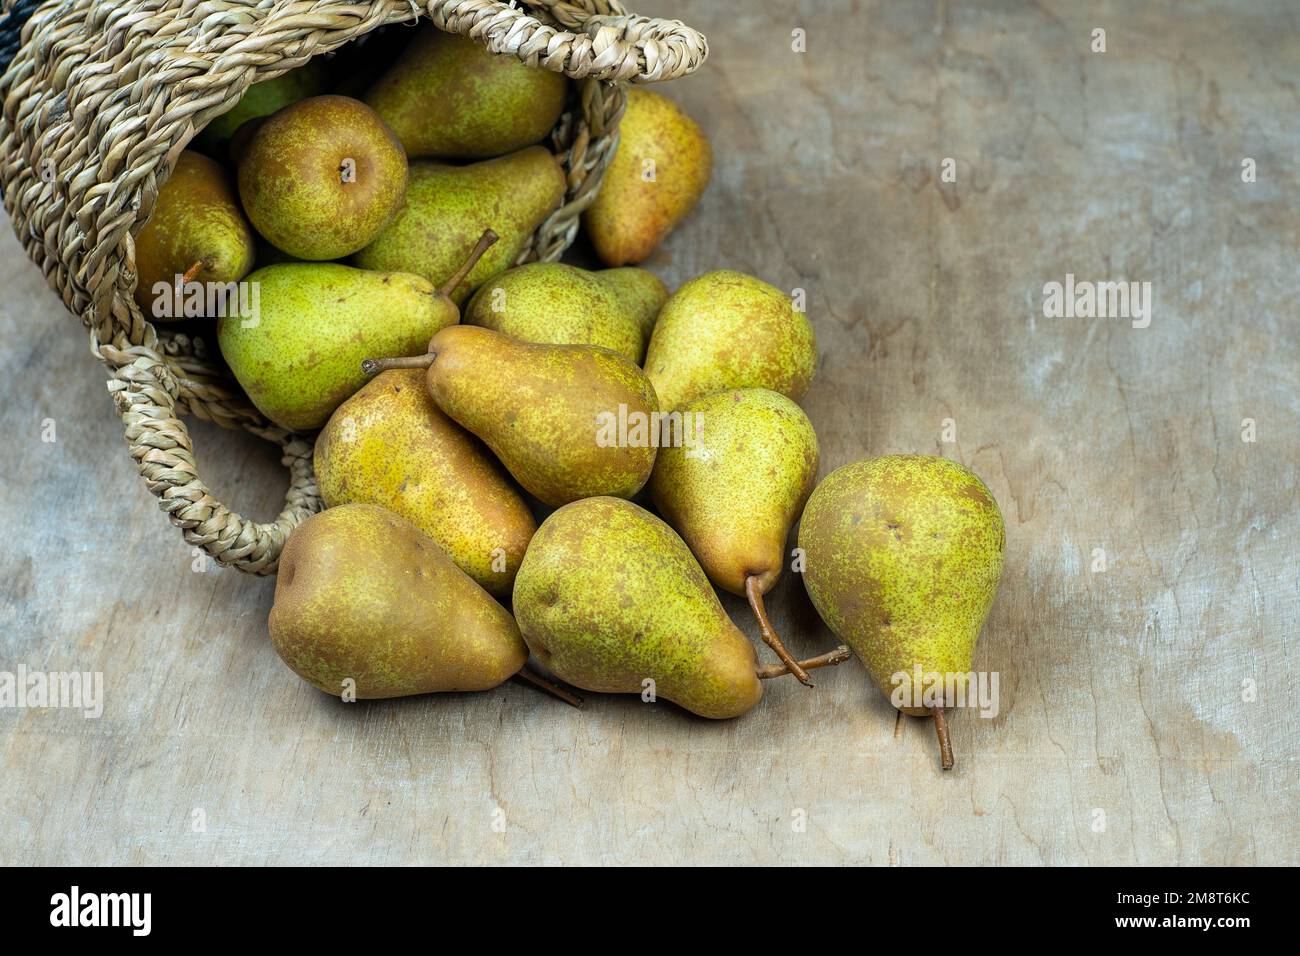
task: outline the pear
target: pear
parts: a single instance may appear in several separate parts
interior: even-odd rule
[[[768,620],[762,597],[773,588],[782,572],[786,539],[816,481],[819,457],[818,439],[810,421],[798,406],[780,394],[764,389],[726,390],[689,403],[681,408],[685,441],[661,446],[649,484],[651,497],[660,514],[681,534],[715,586],[747,599],[759,623],[762,638],[802,683],[812,686],[808,676],[787,651]]]
[[[486,228],[492,227],[502,240],[452,293],[452,299],[460,305],[477,286],[513,265],[537,227],[563,201],[566,179],[554,156],[541,147],[531,147],[504,157],[457,168],[428,162],[412,163],[405,201],[392,224],[352,260],[364,269],[413,272],[441,285],[454,270],[466,246]]]
[[[356,503],[340,506],[310,517],[291,533],[282,553],[269,625],[272,646],[284,662],[308,683],[329,694],[355,693],[357,699],[387,698],[439,692],[488,690],[521,673],[529,653],[510,614],[465,574],[433,541],[404,519],[376,505]]]
[[[227,315],[218,321],[218,339],[223,356],[255,405],[278,426],[297,431],[320,428],[338,406],[367,382],[361,363],[370,351],[417,352],[436,332],[459,321],[459,311],[444,289],[436,289],[423,277],[408,274],[371,272],[333,263],[281,263],[260,268],[249,277],[249,284],[258,291],[259,306],[253,316]],[[488,229],[449,283],[454,288],[496,238]]]
[[[953,764],[944,710],[954,701],[918,706],[916,700],[927,688],[910,686],[918,667],[925,683],[938,676],[970,674],[974,647],[997,590],[1003,564],[1005,533],[1002,515],[989,489],[973,472],[958,464],[938,457],[899,455],[855,462],[835,470],[813,491],[803,515],[797,540],[807,559],[803,582],[814,605],[830,629],[853,649],[883,692],[908,715],[934,715],[944,770]],[[901,706],[894,694],[909,687],[912,703]]]
[[[241,150],[238,168],[239,192],[245,209],[256,230],[277,247],[298,258],[315,261],[343,258],[365,247],[389,224],[401,206],[408,176],[406,158],[397,139],[379,117],[360,101],[333,94],[308,98],[278,111],[259,125]]]
[[[255,257],[255,236],[239,205],[231,177],[219,164],[198,152],[182,151],[168,180],[160,187],[153,213],[134,241],[137,278],[135,297],[145,315],[155,319],[184,318],[184,308],[176,309],[180,286],[192,281],[228,283],[240,280],[253,268]]]
[[[552,513],[542,524],[529,547],[516,580],[513,601],[519,627],[531,651],[561,680],[592,691],[639,694],[648,689],[698,715],[718,719],[735,717],[750,711],[763,696],[760,680],[788,673],[783,665],[758,666],[753,646],[726,614],[688,547],[667,524],[631,502],[609,497],[595,497],[569,504]],[[826,656],[802,664],[812,668],[832,661]]]
[[[669,99],[644,89],[628,87],[626,111],[619,126],[619,143],[596,198],[583,214],[583,225],[601,261],[614,267],[640,263],[650,256],[672,229],[694,208],[708,183],[712,167],[712,152],[709,142],[697,124]]]
[[[377,81],[365,99],[397,134],[409,156],[480,160],[502,155],[540,142],[557,123],[568,95],[568,81],[563,75],[538,66],[528,66],[513,56],[494,54],[479,40],[443,32],[430,24],[423,27],[388,71]]]
[[[260,268],[248,278],[259,289],[260,307],[254,317],[228,316],[218,321],[218,339],[221,351],[237,380],[260,411],[276,424],[293,431],[313,430],[324,424],[335,408],[366,382],[359,363],[372,349],[414,351],[439,329],[457,320],[442,307],[436,289],[423,277],[406,274],[369,272],[333,263],[281,263]]]
[[[381,374],[337,408],[315,443],[314,460],[317,485],[327,508],[353,502],[376,503],[409,520],[447,552],[460,568],[497,599],[509,600],[518,566],[536,527],[532,514],[501,469],[477,440],[463,430],[431,401],[420,370],[394,369]]]
[[[669,297],[668,290],[662,280],[647,270],[635,267],[622,267],[595,271],[594,277],[609,288],[624,305],[632,311],[641,329],[644,343],[648,344],[660,310]]]
[[[529,342],[553,344],[585,344],[610,348],[639,366],[645,346],[640,319],[633,305],[625,304],[611,288],[599,280],[599,274],[561,263],[531,263],[507,270],[482,285],[465,308],[464,323],[486,327]]]
[[[484,441],[520,485],[545,504],[557,506],[582,498],[600,495],[632,497],[648,480],[656,455],[656,401],[653,389],[640,368],[615,352],[595,346],[531,344],[483,327],[459,325],[441,330],[429,343],[427,355],[366,361],[364,368],[370,374],[390,368],[427,368],[426,386],[437,405],[455,421]]]
[[[817,361],[816,338],[807,317],[795,309],[789,296],[763,281],[738,272],[724,270],[707,273],[684,284],[661,308],[647,352],[645,369],[654,384],[664,411],[676,410],[691,400],[728,388],[769,388],[798,402],[811,384]]]
[[[234,107],[210,121],[197,138],[198,145],[211,156],[220,158],[227,155],[228,145],[239,129],[251,120],[267,117],[285,107],[306,98],[325,92],[329,84],[329,70],[322,59],[313,59],[304,65],[273,78],[251,85]]]

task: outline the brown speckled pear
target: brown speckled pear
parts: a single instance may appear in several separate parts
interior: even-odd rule
[[[630,87],[627,91],[627,108],[619,127],[619,144],[594,202],[583,214],[583,227],[603,263],[615,267],[640,263],[652,254],[667,235],[695,207],[709,180],[712,168],[712,149],[701,128],[671,100],[642,88]]]
[[[237,282],[253,269],[255,258],[255,238],[252,228],[244,216],[231,177],[221,165],[203,155],[188,150],[181,153],[170,177],[160,188],[151,217],[135,239],[137,279],[135,298],[147,318],[158,320],[205,316],[186,315],[184,295],[176,298],[177,275],[185,282]]]
[[[514,604],[520,628],[532,652],[563,681],[592,691],[642,694],[647,680],[654,681],[654,693],[706,718],[728,718],[747,713],[763,696],[753,647],[725,612],[689,549],[669,526],[640,507],[620,499],[597,497],[570,504],[549,515],[534,537],[516,581]]]
[[[686,404],[681,410],[686,441],[661,447],[649,485],[654,506],[683,537],[715,585],[749,600],[764,640],[801,681],[811,687],[808,676],[787,651],[767,619],[763,599],[781,576],[788,535],[815,483],[819,458],[818,440],[811,423],[801,409],[786,397],[766,389],[726,390]]]
[[[762,697],[761,680],[790,673],[784,665],[758,665],[753,646],[730,620],[689,548],[667,524],[630,501],[596,496],[562,507],[544,520],[528,550],[515,583],[514,606],[520,628],[532,652],[562,680],[593,691],[642,694],[652,686],[653,692],[699,715],[718,719],[738,716],[751,710]],[[845,650],[801,663],[807,669],[837,662],[849,653]]]
[[[373,504],[347,504],[310,517],[289,536],[281,558],[269,629],[274,650],[300,677],[326,693],[342,696],[354,680],[357,699],[396,697],[437,692],[487,690],[521,672],[528,653],[511,615],[471,579],[432,541],[406,520]]]
[[[366,246],[388,225],[401,207],[407,183],[407,161],[399,142],[379,117],[360,101],[331,94],[298,101],[264,120],[241,150],[238,173],[239,192],[244,208],[256,230],[278,248],[302,260],[319,261],[343,258]],[[418,271],[392,268],[379,271]]]
[[[594,277],[612,291],[633,313],[642,331],[643,349],[649,342],[658,314],[669,296],[667,288],[660,278],[647,270],[635,267],[621,267],[593,272]]]
[[[640,364],[645,346],[639,317],[634,306],[621,300],[614,290],[597,279],[599,274],[561,263],[530,263],[507,270],[482,285],[465,308],[463,322],[492,329],[528,342],[547,344],[580,344],[600,346],[617,352],[635,364]]]
[[[805,509],[797,539],[806,559],[804,582],[809,595],[825,623],[856,652],[881,690],[891,698],[898,686],[894,675],[906,675],[909,683],[918,665],[923,675],[969,674],[976,640],[994,599],[1002,570],[1005,535],[1001,512],[986,485],[964,466],[938,457],[905,455],[860,461],[838,468],[815,489]],[[946,770],[953,764],[942,704],[933,707],[908,705],[899,708],[910,715],[934,714]]]
[[[427,157],[465,160],[495,157],[540,142],[556,124],[568,94],[568,78],[545,68],[526,65],[513,56],[491,53],[481,41],[444,32],[429,24],[422,26],[403,53],[364,98],[388,122],[411,158]]]
[[[459,322],[459,310],[447,295],[495,241],[495,235],[488,229],[444,288],[437,289],[419,275],[372,272],[333,263],[292,262],[269,265],[252,274],[261,301],[256,315],[248,318],[235,314],[218,321],[218,338],[223,356],[257,408],[274,422],[289,430],[303,431],[322,427],[337,407],[366,383],[363,361],[372,352],[406,355],[420,352],[436,331]]]
[[[327,508],[353,502],[378,504],[410,520],[452,557],[458,566],[493,596],[508,602],[519,563],[537,526],[528,506],[480,443],[444,414],[429,397],[421,370],[395,369],[380,374],[336,410],[315,443],[314,462],[318,486]]]
[[[557,506],[598,494],[630,498],[647,482],[657,451],[650,431],[657,404],[652,386],[638,367],[613,351],[593,346],[532,344],[482,327],[459,325],[441,330],[430,342],[428,356],[367,361],[367,372],[396,367],[428,367],[426,385],[435,402],[446,414],[484,441],[523,488],[546,504]]]
[[[440,285],[454,272],[466,248],[488,227],[496,231],[501,240],[450,294],[458,305],[483,282],[511,267],[537,228],[564,199],[566,185],[564,173],[554,156],[542,147],[530,147],[506,156],[464,166],[449,166],[426,161],[412,163],[404,204],[392,223],[353,259],[361,268],[415,272]]]
[[[791,297],[765,282],[741,273],[726,270],[708,273],[686,283],[671,296],[661,309],[651,338],[644,367],[656,389],[663,411],[676,410],[694,399],[728,388],[767,388],[798,402],[813,380],[817,359],[816,338],[807,317],[795,309]]]
[[[418,351],[437,330],[457,320],[454,309],[450,315],[441,306],[435,288],[420,275],[372,273],[333,263],[288,263],[269,265],[249,275],[260,294],[257,316],[227,315],[218,320],[218,339],[223,357],[255,406],[271,421],[291,431],[307,431],[322,427],[334,409],[366,382],[360,363],[371,351],[398,352]]]

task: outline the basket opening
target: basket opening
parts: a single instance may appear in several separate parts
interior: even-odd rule
[[[450,37],[425,18],[382,25],[296,67],[251,85],[236,103],[210,119],[188,143],[166,179],[159,177],[159,190],[178,176],[187,154],[196,154],[218,165],[229,178],[238,203],[242,201],[235,182],[239,157],[258,127],[277,111],[312,96],[335,95],[362,101],[416,38],[424,34]],[[255,409],[247,408],[242,391],[216,346],[216,316],[230,314],[229,309],[245,307],[243,282],[226,283],[240,288],[226,290],[202,276],[202,259],[190,264],[197,281],[161,282],[156,271],[144,267],[140,235],[158,210],[158,200],[131,230],[136,239],[136,285],[133,300],[144,318],[153,324],[156,336],[176,362],[170,364],[189,383],[198,384],[197,390],[184,386],[178,409],[185,413],[211,395],[244,408],[219,410],[210,416],[227,427],[263,428],[268,424]],[[541,126],[537,139],[567,162],[566,147],[579,138],[577,133],[585,124],[578,84],[566,81],[558,126]],[[251,270],[298,259],[254,229],[255,254]],[[538,235],[520,258],[557,258],[575,238],[570,233],[559,240]],[[475,159],[437,158],[436,163],[466,165]],[[181,293],[177,286],[189,289],[191,284],[202,287],[193,295]],[[351,262],[347,256],[324,261]]]
[[[399,23],[382,26],[347,43],[335,50],[314,56],[304,64],[252,85],[239,100],[226,111],[213,117],[196,135],[187,147],[198,151],[224,164],[232,162],[231,141],[245,123],[263,118],[280,108],[307,96],[333,94],[361,99],[387,67],[399,57],[418,29],[426,26],[422,19],[417,23]]]

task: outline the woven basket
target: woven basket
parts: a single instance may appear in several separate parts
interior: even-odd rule
[[[680,22],[629,16],[615,0],[522,0],[524,9],[491,0],[451,0],[348,2],[344,0],[127,0],[0,0],[1,189],[15,232],[50,283],[89,331],[92,352],[112,370],[108,384],[141,476],[186,540],[224,565],[260,575],[274,572],[284,542],[294,527],[322,507],[312,468],[312,438],[287,432],[266,420],[248,401],[214,349],[196,336],[154,328],[135,304],[134,236],[149,217],[158,193],[183,148],[206,123],[235,105],[249,85],[279,75],[379,27],[427,16],[441,30],[473,37],[492,50],[575,79],[575,104],[554,129],[550,146],[563,157],[569,183],[565,203],[542,224],[520,261],[558,259],[576,236],[580,213],[593,200],[614,149],[625,99],[619,84],[667,80],[694,72],[708,54],[705,38]],[[284,510],[269,524],[249,520],[214,499],[198,473],[183,414],[245,429],[280,445],[290,478]]]

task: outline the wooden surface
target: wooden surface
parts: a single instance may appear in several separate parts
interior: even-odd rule
[[[0,354],[3,358],[0,668],[103,671],[107,705],[98,721],[67,710],[0,710],[0,863],[492,862],[1245,864],[1298,862],[1296,670],[1300,337],[1297,303],[1300,17],[1293,3],[805,3],[662,3],[647,11],[678,16],[707,32],[713,52],[703,73],[670,88],[715,141],[717,172],[701,207],[650,264],[672,285],[717,266],[750,271],[785,289],[804,288],[821,347],[820,374],[805,404],[822,440],[823,472],[863,456],[894,452],[938,453],[968,464],[988,482],[1007,516],[1007,568],[975,662],[1002,675],[999,717],[954,716],[957,770],[941,775],[930,722],[896,718],[856,661],[817,676],[816,690],[775,681],[757,712],[722,724],[630,698],[593,697],[580,713],[513,684],[489,693],[346,706],[303,685],[273,654],[265,630],[274,581],[192,567],[192,557],[137,478],[86,338],[8,233],[0,241]],[[286,484],[270,445],[195,424],[203,475],[235,507],[270,518]],[[1148,329],[1121,319],[1044,318],[1042,285],[1065,278],[1151,281],[1156,303]],[[768,602],[794,649],[813,654],[834,644],[790,574]],[[1093,27],[1107,29],[1107,53],[1088,52]],[[938,181],[943,158],[956,159],[957,183]],[[758,637],[738,601],[726,599],[735,620]],[[793,28],[806,30],[807,53],[791,52]],[[1257,182],[1241,181],[1242,158],[1256,160]],[[42,420],[55,420],[57,442],[41,442]],[[1257,441],[1241,440],[1245,418],[1254,419]]]

